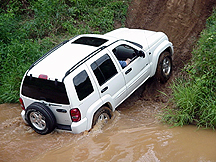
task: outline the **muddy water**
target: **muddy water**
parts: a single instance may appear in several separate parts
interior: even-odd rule
[[[159,106],[156,102],[153,107],[149,107],[139,100],[136,103],[128,105],[122,104],[115,113],[113,119],[105,126],[101,130],[101,125],[97,125],[92,131],[76,135],[65,132],[54,132],[44,136],[36,134],[33,130],[24,124],[20,116],[21,109],[18,104],[6,104],[0,105],[0,161],[10,162],[19,161],[38,161],[42,162],[55,161],[130,161],[146,162],[169,161],[212,161],[210,162],[216,161],[216,132],[211,130],[198,130],[193,126],[170,128],[157,122],[154,116],[155,115]]]
[[[20,116],[21,109],[19,105],[15,104],[6,104],[0,105],[0,162],[41,161],[39,162],[60,161],[87,161],[107,161],[114,162],[118,161],[135,162],[176,162],[180,161],[201,162],[212,162],[216,161],[216,132],[211,130],[198,130],[193,126],[170,128],[157,122],[154,116],[161,108],[161,103],[166,102],[155,90],[159,88],[154,84],[150,84],[147,89],[143,97],[144,101],[131,102],[129,99],[119,107],[114,117],[102,130],[99,124],[93,131],[76,135],[64,132],[56,132],[43,136],[37,134],[29,127],[24,124]],[[182,63],[190,58],[190,52],[193,46],[193,42],[205,25],[206,18],[210,15],[212,8],[216,4],[215,0],[197,0],[193,1],[183,0],[168,0],[164,1],[160,0],[133,0],[128,15],[126,26],[132,28],[140,28],[166,32],[170,39],[174,44],[175,48],[174,65],[174,70],[183,66]]]

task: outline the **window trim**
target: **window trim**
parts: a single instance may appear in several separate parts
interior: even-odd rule
[[[72,82],[73,80],[74,89],[75,87],[76,94],[79,100],[80,101],[84,100],[86,98],[90,95],[95,91],[91,80],[89,75],[85,69],[83,70],[82,70],[77,74],[73,77]],[[85,81],[86,83],[86,81],[91,84],[88,85],[88,91],[83,91],[86,93],[81,93],[85,95],[82,96],[80,92],[80,88],[78,86],[82,85]],[[75,79],[78,79],[75,77],[79,77],[79,75],[84,75],[81,73],[85,73],[86,76],[84,77],[86,77],[85,80],[80,80],[83,82],[79,82],[79,85],[75,85],[78,83],[75,84]],[[82,86],[81,90],[86,87],[87,86]],[[89,89],[90,88],[92,89]]]
[[[103,55],[93,62],[92,62],[90,66],[92,71],[93,71],[94,75],[95,76],[97,81],[100,86],[104,85],[104,84],[114,77],[114,76],[118,74],[118,71],[113,60],[112,59],[109,55],[109,54],[106,53]],[[106,77],[100,67],[105,61],[104,60],[101,64],[101,61],[99,65],[97,62],[97,61],[103,57],[106,57],[106,55],[111,62],[112,63],[112,67],[116,68],[115,69],[115,73],[114,73],[108,78]],[[101,84],[96,74],[95,75],[95,70],[97,69],[99,70],[101,75],[103,77],[103,81]],[[94,63],[97,67],[98,68],[93,69],[92,67]]]

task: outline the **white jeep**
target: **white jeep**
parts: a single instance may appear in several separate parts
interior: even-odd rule
[[[23,111],[21,113],[23,119],[28,124],[39,134],[46,134],[51,132],[55,129],[59,129],[75,133],[79,133],[92,128],[99,120],[106,121],[112,117],[112,112],[139,87],[149,78],[156,74],[156,78],[161,82],[166,82],[170,77],[172,70],[172,64],[173,46],[164,33],[137,29],[120,28],[103,35],[91,34],[80,35],[61,43],[36,61],[27,71],[24,76],[21,84],[20,93],[20,100]],[[119,63],[128,59],[130,61],[128,65],[123,67]]]

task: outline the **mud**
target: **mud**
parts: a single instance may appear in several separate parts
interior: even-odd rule
[[[211,15],[212,9],[216,4],[215,0],[180,0],[179,1],[175,0],[134,0],[131,4],[128,11],[128,15],[126,25],[126,27],[133,28],[137,28],[165,32],[168,36],[171,42],[173,42],[175,50],[174,61],[174,71],[177,71],[182,68],[184,64],[188,62],[192,55],[191,54],[192,49],[200,33],[204,28],[206,23],[206,19]]]
[[[197,39],[199,38],[200,33],[205,27],[206,23],[206,19],[211,15],[213,7],[216,6],[216,1],[214,0],[155,0],[133,0],[128,10],[128,15],[126,23],[126,27],[133,28],[137,28],[150,30],[157,31],[161,31],[167,34],[171,42],[173,43],[175,52],[173,58],[173,74],[171,78],[167,84],[164,85],[156,83],[154,79],[150,79],[145,86],[140,89],[144,88],[147,90],[140,90],[141,95],[145,101],[162,102],[167,102],[170,92],[169,85],[172,80],[180,75],[181,69],[188,63],[192,56],[191,51],[195,47]],[[168,95],[168,98],[160,93],[161,91]]]
[[[4,104],[0,105],[0,161],[6,162],[35,161],[45,162],[50,161],[133,161],[142,162],[149,161],[153,162],[166,161],[215,161],[216,157],[215,153],[216,149],[215,131],[199,129],[193,126],[188,126],[171,128],[158,122],[156,116],[162,108],[167,105],[171,92],[169,85],[173,79],[181,75],[180,70],[189,60],[192,56],[191,52],[200,33],[205,26],[206,18],[210,16],[213,6],[216,6],[216,0],[207,0],[203,1],[199,0],[132,0],[128,13],[126,27],[133,28],[138,28],[165,32],[174,44],[175,53],[173,58],[174,68],[173,74],[170,80],[165,84],[158,83],[154,78],[150,79],[122,104],[117,109],[112,120],[103,128],[99,124],[90,132],[86,132],[76,135],[70,133],[53,131],[53,133],[43,136],[39,135],[23,122],[20,115],[21,109],[18,104]],[[119,27],[117,23],[115,27]],[[163,91],[166,95],[162,94]]]

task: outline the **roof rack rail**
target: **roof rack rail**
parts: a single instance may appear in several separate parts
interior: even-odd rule
[[[99,52],[106,48],[108,46],[103,46],[99,48],[94,51],[87,56],[81,60],[67,71],[65,74],[65,75],[62,80],[62,83],[66,77],[77,68],[89,59],[95,55]]]
[[[70,40],[66,40],[62,42],[49,51],[41,57],[30,66],[29,70],[30,70],[36,65],[48,56],[53,52],[68,42]]]
[[[109,44],[110,45],[103,46],[97,49],[84,58],[76,64],[66,72],[64,78],[63,76],[62,83],[66,77],[77,68],[89,59],[95,55],[99,52],[115,43],[124,39],[120,39],[118,40],[117,40]]]
[[[108,47],[109,46],[110,46],[115,43],[122,40],[129,42],[141,48],[143,48],[140,44],[126,40],[122,39],[118,39],[120,40],[117,40],[113,42],[106,46],[103,46],[94,51],[80,61],[72,67],[66,72],[64,78],[63,76],[62,83],[66,77],[77,68],[89,59],[95,55],[99,52]]]

